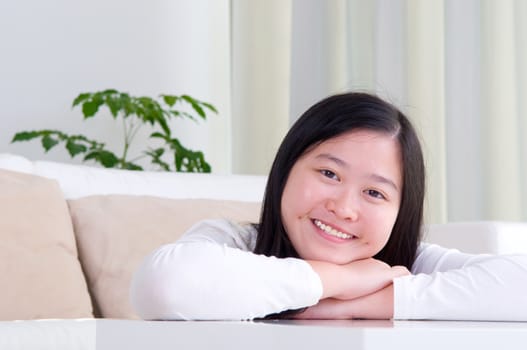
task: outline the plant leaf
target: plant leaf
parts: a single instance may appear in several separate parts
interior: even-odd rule
[[[184,116],[191,120],[195,122],[198,122],[198,120],[192,115],[186,112],[181,112],[180,115],[183,116]]]
[[[125,113],[125,117],[136,113],[136,106],[134,102],[130,96],[126,93],[122,93],[120,94],[121,106]]]
[[[49,135],[44,135],[41,140],[43,148],[45,149],[45,152],[49,152],[48,151],[59,143],[59,141],[53,138]]]
[[[218,112],[217,110],[212,104],[204,102],[200,102],[201,104],[202,105],[207,108],[213,112],[217,114]]]
[[[99,153],[98,158],[100,162],[103,166],[107,168],[111,168],[115,167],[118,163],[119,161],[117,157],[111,152],[106,150],[101,150]]]
[[[176,117],[180,117],[181,116],[181,112],[176,110],[170,110],[169,113],[174,116]]]
[[[151,157],[151,163],[160,166],[163,170],[168,171],[170,171],[170,167],[168,163],[164,162],[160,157],[164,154],[165,150],[164,148],[160,148],[156,149],[151,149],[149,150],[144,153]]]
[[[159,132],[155,132],[150,135],[150,138],[158,138],[165,139],[166,141],[167,137],[167,136]]]
[[[117,163],[118,165],[119,160],[112,152],[102,149],[97,149],[89,153],[84,157],[84,161],[93,159],[94,160],[102,165],[107,168],[111,168],[116,167]]]
[[[167,132],[168,126],[167,128],[165,117],[165,113],[163,109],[159,103],[151,98],[147,97],[141,97],[137,99],[137,102],[140,107],[141,112],[140,115],[143,120],[148,122],[153,125],[157,123]]]
[[[129,162],[125,162],[122,167],[122,169],[131,170],[142,171],[143,169],[142,167],[134,163]]]
[[[97,160],[98,155],[99,151],[99,150],[94,150],[86,155],[83,159],[83,161],[92,160],[90,159]]]
[[[73,107],[77,106],[80,103],[84,101],[90,97],[91,97],[92,94],[90,93],[80,93],[74,100],[72,106]]]
[[[87,151],[87,147],[84,145],[77,143],[76,143],[70,139],[66,142],[66,146],[65,146],[69,153],[72,158],[74,157],[78,154],[83,153]]]
[[[190,96],[186,95],[183,95],[182,98],[191,105],[191,106],[198,115],[204,119],[206,118],[205,112],[204,111],[199,104],[197,100],[196,100]]]
[[[10,143],[24,141],[28,141],[33,139],[42,135],[41,132],[37,131],[25,131],[17,133],[16,133]]]
[[[107,95],[105,99],[105,102],[109,109],[113,117],[116,118],[118,114],[118,113],[121,109],[121,100],[119,96],[116,97],[111,95]]]
[[[200,151],[193,151],[186,148],[180,143],[178,139],[174,138],[167,141],[174,152],[174,163],[176,171],[187,172],[200,172],[207,173],[211,171],[210,165],[205,161],[203,153]]]
[[[156,118],[157,123],[159,124],[165,133],[165,134],[170,136],[170,134],[171,132],[166,119],[165,118],[163,113],[160,114],[162,115],[157,115]]]
[[[83,114],[85,118],[88,118],[93,116],[97,113],[99,106],[97,103],[92,100],[93,101],[88,101],[83,103],[82,108]]]
[[[162,95],[162,97],[164,101],[169,107],[173,107],[175,103],[176,103],[179,98],[178,96],[170,95]]]

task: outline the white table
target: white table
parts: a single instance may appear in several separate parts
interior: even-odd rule
[[[101,319],[84,319],[82,320],[52,320],[0,322],[0,349],[69,349],[96,350],[125,349],[129,350],[150,349],[160,350],[171,349],[266,349],[303,349],[331,350],[344,349],[418,349],[422,350],[485,349],[527,349],[527,323],[491,322],[391,321],[284,321],[228,322],[160,322]]]

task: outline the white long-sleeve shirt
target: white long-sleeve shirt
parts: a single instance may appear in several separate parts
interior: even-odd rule
[[[257,231],[250,225],[243,226],[224,220],[206,220],[195,225],[175,243],[164,245],[148,256],[134,275],[130,291],[131,303],[139,315],[145,319],[198,320],[241,320],[257,318],[291,309],[313,306],[321,299],[323,288],[319,276],[305,260],[294,258],[277,258],[254,254]],[[394,319],[490,320],[527,321],[527,256],[521,255],[510,256],[472,255],[426,243],[421,243],[410,275],[394,279]]]

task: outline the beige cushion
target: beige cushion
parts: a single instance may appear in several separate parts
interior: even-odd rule
[[[129,287],[132,275],[143,258],[160,245],[175,241],[193,224],[206,218],[226,218],[240,222],[254,222],[258,219],[260,207],[259,203],[198,199],[172,199],[144,196],[118,195],[100,195],[68,201],[76,236],[79,243],[79,256],[88,281],[89,289],[95,300],[97,311],[96,316],[111,318],[138,318],[129,304]]]
[[[86,283],[77,256],[76,244],[66,202],[55,180],[4,170],[0,170],[0,294],[0,320],[47,318],[69,318],[92,317],[92,309]]]

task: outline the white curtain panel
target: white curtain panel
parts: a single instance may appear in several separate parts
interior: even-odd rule
[[[231,0],[231,35],[232,119],[232,169],[234,173],[257,174],[266,174],[270,169],[270,165],[280,142],[287,131],[289,124],[288,117],[290,98],[289,94],[291,37],[291,0]]]
[[[244,117],[256,133],[244,128],[236,146],[239,151],[239,169],[265,173],[275,148],[290,123],[314,102],[330,94],[352,90],[373,91],[397,105],[411,118],[418,129],[424,146],[428,174],[426,221],[432,223],[472,220],[527,220],[527,94],[527,1],[517,0],[318,0],[254,1],[233,0],[233,24],[233,121]],[[239,39],[250,32],[255,36]],[[256,163],[247,168],[250,158]]]

